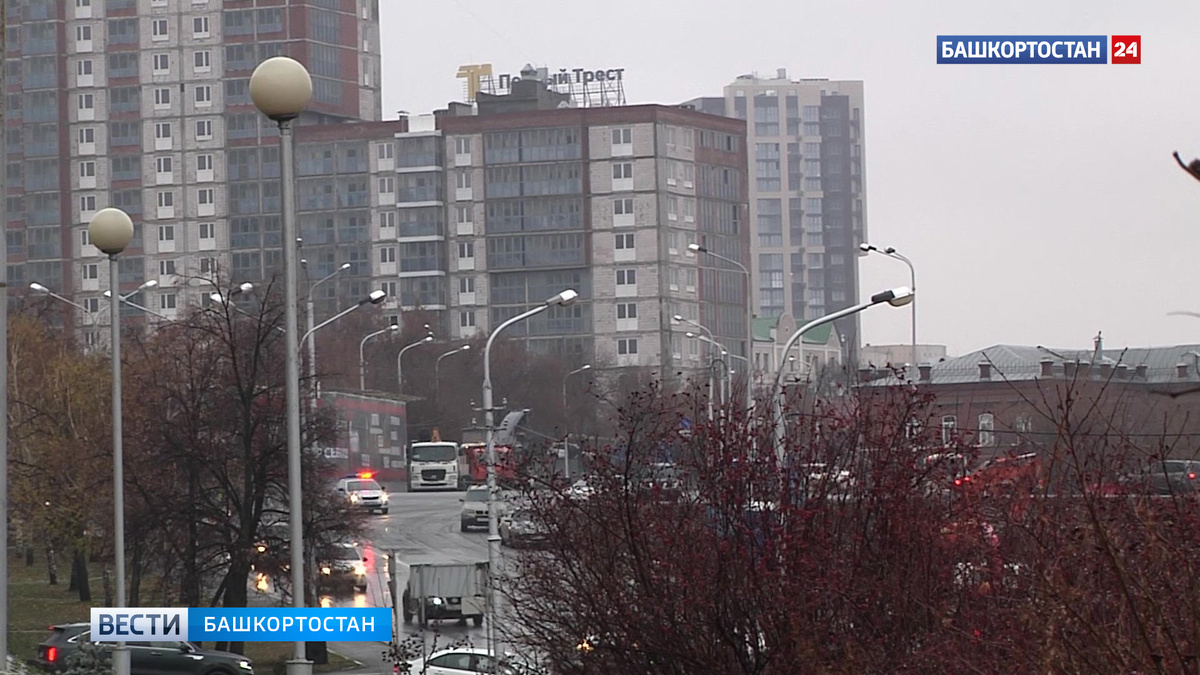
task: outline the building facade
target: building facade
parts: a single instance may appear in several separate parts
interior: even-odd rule
[[[864,104],[862,81],[792,80],[782,68],[773,79],[745,74],[726,87],[723,97],[701,98],[686,103],[699,111],[729,116],[746,121],[749,168],[749,195],[753,273],[756,284],[754,306],[756,317],[775,317],[787,313],[801,323],[859,303],[858,245],[866,240]],[[860,340],[859,317],[850,317],[837,322],[838,331],[845,337],[849,356],[854,359]]]
[[[151,278],[159,284],[134,300],[169,318],[212,290],[193,288],[192,277],[214,274],[218,266],[252,281],[280,263],[278,131],[251,103],[248,92],[249,75],[262,60],[282,54],[306,62],[313,76],[314,99],[301,125],[380,120],[378,1],[372,0],[28,0],[6,3],[6,167],[8,283],[21,288],[35,282],[76,299],[102,325],[102,291],[108,288],[108,264],[87,239],[86,226],[95,211],[110,206],[124,209],[135,220],[135,237],[119,261],[120,282],[127,293]],[[90,330],[84,336],[93,343],[103,331]]]

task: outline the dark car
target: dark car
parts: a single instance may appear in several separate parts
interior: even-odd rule
[[[252,662],[243,655],[199,648],[190,642],[129,642],[131,675],[253,675]],[[78,650],[81,644],[90,642],[90,623],[72,623],[52,626],[50,635],[38,646],[35,663],[49,672],[61,672],[67,670],[69,657]],[[98,643],[111,650],[115,643]]]
[[[1200,461],[1192,460],[1163,460],[1154,462],[1140,472],[1127,478],[1125,482],[1142,494],[1162,496],[1189,494],[1197,491],[1200,472]]]

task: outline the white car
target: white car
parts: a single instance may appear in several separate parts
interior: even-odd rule
[[[337,492],[344,496],[354,507],[361,508],[372,513],[377,511],[383,514],[387,514],[389,510],[389,496],[379,483],[374,479],[372,472],[363,472],[358,474],[346,476],[339,480],[336,487]]]
[[[499,673],[503,672],[497,659],[486,649],[464,647],[448,649],[436,652],[423,659],[419,659],[409,662],[409,673],[427,675],[466,675],[474,673]]]

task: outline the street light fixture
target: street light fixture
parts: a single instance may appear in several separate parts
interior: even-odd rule
[[[496,643],[495,625],[498,606],[498,589],[495,581],[499,556],[498,513],[496,499],[497,492],[493,397],[490,369],[490,350],[497,336],[507,328],[547,310],[553,306],[571,306],[578,298],[578,293],[572,289],[567,289],[548,299],[538,306],[503,322],[492,331],[485,345],[484,360],[484,378],[482,388],[482,406],[484,411],[487,455],[488,511],[489,534],[488,539],[489,585],[489,602],[490,608],[487,630],[488,651],[495,655]]]
[[[697,327],[709,337],[707,351],[709,355],[710,362],[708,370],[709,375],[707,405],[708,420],[712,421],[714,417],[713,398],[718,394],[714,380],[712,370],[712,360],[714,359],[712,347],[714,345],[721,349],[723,349],[713,338],[711,331],[698,322],[688,319],[681,315],[676,314],[672,318],[677,323],[685,323]]]
[[[283,255],[285,306],[286,395],[290,537],[290,565],[294,608],[304,608],[304,565],[300,415],[297,274],[297,248],[290,243],[297,240],[295,200],[294,134],[293,123],[307,107],[312,98],[313,86],[310,75],[304,66],[291,58],[279,56],[263,61],[252,73],[249,84],[249,94],[256,107],[278,125],[280,136],[282,224]],[[287,662],[287,675],[312,675],[312,662],[306,659],[305,641],[294,642],[293,658]]]
[[[746,405],[747,411],[753,408],[754,403],[753,394],[753,375],[751,365],[751,360],[753,353],[753,300],[751,278],[751,274],[748,268],[738,261],[712,251],[707,248],[696,243],[688,244],[688,250],[697,253],[702,253],[737,267],[744,274],[746,281],[746,356],[741,359],[747,363],[746,398]]]
[[[1189,163],[1185,163],[1180,156],[1178,152],[1174,152],[1173,155],[1180,167],[1195,179],[1200,180],[1200,159],[1194,159]]]
[[[916,285],[914,265],[911,260],[899,253],[892,247],[881,249],[866,243],[862,243],[859,248],[864,252],[876,252],[901,261],[910,268],[910,288],[915,295]],[[915,296],[911,304],[912,317],[911,322],[911,359],[909,377],[912,380],[912,373],[918,368],[917,337],[917,318]]]
[[[336,314],[313,327],[307,330],[300,339],[300,345],[302,345],[313,336],[315,332],[333,323],[358,309],[367,305],[377,305],[383,302],[387,298],[387,293],[380,288],[368,294],[365,298],[360,299],[357,303],[340,311]]]
[[[573,375],[590,370],[592,367],[589,363],[569,372],[564,376],[563,383],[563,399],[564,421],[564,426],[569,425],[567,387],[568,381]],[[563,448],[564,470],[564,476],[569,484],[571,476],[570,469],[570,436],[567,432]]]
[[[399,352],[397,358],[398,393],[403,395],[402,362],[402,356],[409,350],[424,344],[432,342],[435,338],[428,324],[425,324],[424,327],[428,334],[419,340],[402,348]]]
[[[120,316],[119,306],[120,298],[118,257],[130,243],[134,234],[134,225],[129,215],[120,209],[106,207],[95,214],[87,227],[91,243],[109,257],[112,393],[112,423],[114,511],[114,549],[116,585],[114,601],[118,610],[126,607],[124,524],[123,451]],[[112,662],[115,675],[130,675],[130,652],[126,642],[119,641],[113,651]]]
[[[367,341],[375,337],[391,332],[398,331],[400,327],[396,324],[392,324],[386,328],[368,334],[360,341],[359,356],[360,391],[366,391],[365,380],[365,345]]]
[[[230,301],[235,297],[242,294],[248,294],[254,289],[254,285],[248,282],[244,282],[230,291],[227,296],[222,294],[219,290],[209,295],[211,301],[220,304],[224,304]]]
[[[306,297],[306,329],[310,334],[314,332],[315,314],[315,307],[313,298],[316,288],[322,283],[332,278],[341,272],[350,269],[352,263],[346,262],[333,271],[310,285]],[[308,374],[310,382],[316,384],[316,344],[315,339],[308,344]],[[307,271],[307,261],[302,259],[300,262],[302,267]]]
[[[465,344],[459,348],[449,351],[437,357],[435,361],[435,405],[440,410],[440,363],[443,359],[453,355],[470,351],[471,344]]]
[[[782,354],[786,356],[794,344],[806,333],[819,326],[856,314],[876,305],[886,303],[895,307],[900,307],[913,302],[916,293],[909,287],[900,287],[895,289],[880,292],[875,294],[866,302],[842,309],[804,324],[793,333],[783,347]],[[778,403],[779,408],[777,412],[774,439],[778,465],[782,468],[784,463],[784,401],[782,385],[783,374],[785,369],[782,359],[775,373],[772,399]]]

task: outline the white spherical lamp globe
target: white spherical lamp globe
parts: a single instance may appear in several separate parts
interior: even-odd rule
[[[105,208],[95,213],[88,225],[89,242],[104,253],[110,255],[116,255],[122,252],[131,242],[134,232],[134,225],[129,215],[120,209],[114,208]]]
[[[268,117],[275,120],[284,120],[295,118],[306,109],[312,97],[313,89],[312,81],[308,71],[302,64],[292,58],[279,56],[271,58],[261,63],[254,71],[250,79],[249,90],[250,96],[256,107]]]

